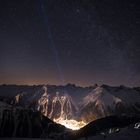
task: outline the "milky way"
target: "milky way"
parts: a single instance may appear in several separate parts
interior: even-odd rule
[[[0,83],[15,84],[40,84],[44,83],[55,84],[74,83],[85,86],[86,85],[91,85],[97,83],[102,84],[136,86],[139,86],[140,80],[140,34],[140,5],[138,0],[133,1],[131,0],[124,1],[120,0],[115,1],[109,0],[59,0],[42,0],[41,2],[38,0],[25,0],[21,1],[15,0],[2,0],[0,3]]]

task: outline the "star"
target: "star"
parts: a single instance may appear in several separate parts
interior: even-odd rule
[[[80,13],[80,9],[77,8],[76,11],[76,13]]]

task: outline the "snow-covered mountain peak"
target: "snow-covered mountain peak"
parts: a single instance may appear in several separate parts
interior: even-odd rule
[[[96,106],[102,104],[102,105],[114,107],[114,104],[118,104],[116,103],[121,102],[123,101],[121,99],[110,94],[105,88],[101,87],[98,87],[96,88],[90,93],[85,97],[84,96],[83,103],[84,106],[90,103],[94,103],[95,105]]]

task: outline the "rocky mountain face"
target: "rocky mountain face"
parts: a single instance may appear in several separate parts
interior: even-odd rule
[[[14,107],[5,103],[1,102],[0,103],[0,137],[28,137],[37,138],[41,137],[43,138],[48,137],[53,134],[56,133],[56,134],[64,132],[65,128],[65,127],[55,123],[46,117],[45,117],[39,112],[33,112],[33,111],[28,109],[24,109],[20,107]]]
[[[51,120],[61,118],[59,117],[66,119],[81,119],[85,121],[86,122],[90,122],[96,119],[116,114],[140,114],[140,92],[139,88],[130,88],[122,86],[118,87],[113,87],[105,85],[100,86],[96,85],[89,87],[84,88],[75,86],[76,85],[69,84],[65,86],[51,86],[49,85],[45,86],[41,86],[33,87],[36,89],[32,90],[28,90],[31,88],[26,88],[26,90],[21,90],[22,92],[13,97],[10,103],[15,106],[21,106],[28,109],[29,108],[35,111],[39,111],[45,116],[46,116],[51,119]],[[31,92],[27,93],[29,92],[27,91],[33,91]]]
[[[77,111],[78,111],[78,109],[76,105],[72,99],[72,97],[67,94],[61,95],[59,95],[59,92],[56,92],[56,95],[51,98],[52,97],[48,97],[50,96],[47,92],[47,88],[45,87],[44,86],[45,92],[38,100],[37,103],[37,110],[41,112],[46,116],[47,116],[51,119],[55,119],[60,118],[60,117],[65,119],[74,117],[75,116]]]
[[[116,114],[135,114],[140,113],[140,93],[137,91],[133,89],[124,87],[123,88],[117,87],[101,86],[99,86],[91,91],[88,95],[84,97],[81,103],[80,108],[80,112],[83,119],[89,122],[90,121],[94,119],[92,118],[100,118],[111,115]]]
[[[17,94],[12,101],[12,104],[17,106],[21,106],[25,108],[28,108],[39,111],[45,116],[46,116],[53,120],[53,119],[57,119],[61,117],[62,118],[66,119],[69,118],[69,119],[74,117],[76,114],[78,110],[78,109],[75,103],[70,95],[66,94],[59,94],[59,92],[55,92],[57,93],[52,95],[48,94],[47,88],[48,87],[44,86],[42,87],[42,91],[36,93],[32,96],[28,96],[28,94]]]

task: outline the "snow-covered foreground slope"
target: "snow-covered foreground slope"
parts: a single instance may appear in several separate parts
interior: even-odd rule
[[[130,128],[123,128],[120,132],[104,135],[99,135],[91,137],[88,137],[88,140],[140,140],[140,129],[136,129],[132,128],[128,127]],[[85,138],[80,138],[82,139],[77,139],[80,140],[85,140]]]
[[[129,128],[125,128],[120,131],[121,132],[115,133],[104,135],[97,135],[92,137],[77,139],[78,140],[86,140],[84,139],[91,140],[140,140],[140,128],[139,130],[137,129]],[[44,138],[46,139],[36,138],[0,138],[0,140],[52,140],[54,139],[50,139],[46,138],[48,139]],[[68,140],[66,139],[60,139],[63,140]]]
[[[118,133],[114,133],[106,135],[97,135],[93,137],[84,138],[78,139],[76,140],[86,140],[84,139],[91,140],[140,140],[140,128],[139,130],[137,129],[129,128],[125,128],[123,129],[119,132]],[[36,138],[0,138],[0,140],[52,140],[54,139],[50,139],[46,138],[48,139],[44,138],[46,139]],[[65,139],[60,139],[63,140],[67,140]]]

